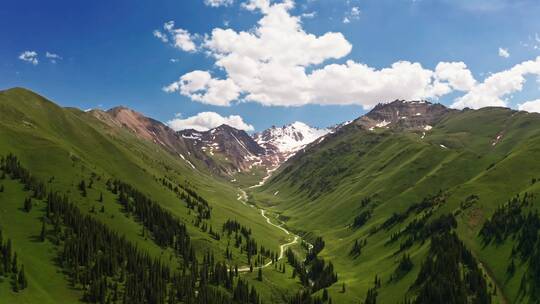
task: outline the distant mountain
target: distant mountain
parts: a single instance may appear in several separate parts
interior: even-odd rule
[[[145,140],[150,141],[161,146],[176,156],[181,158],[188,163],[190,167],[195,168],[194,160],[199,160],[213,171],[219,171],[217,164],[198,149],[197,149],[188,141],[179,136],[176,132],[164,124],[126,107],[120,106],[104,111],[96,109],[87,112],[113,128],[113,130],[121,127],[129,131],[138,137]]]
[[[280,127],[274,126],[259,133],[255,133],[253,137],[258,144],[266,150],[268,162],[273,164],[274,167],[278,166],[285,160],[309,144],[331,132],[331,129],[320,129],[311,127],[299,121]]]
[[[373,130],[377,128],[391,128],[389,127],[411,130],[428,130],[450,112],[455,112],[456,110],[450,109],[441,104],[433,104],[427,101],[411,101],[397,100],[390,103],[379,104],[373,108],[370,112],[354,121],[354,124],[361,126],[367,129]]]
[[[176,132],[164,124],[126,107],[120,106],[106,111],[95,109],[87,112],[91,115],[108,125],[114,130],[121,128],[127,130],[140,138],[160,145],[178,157],[183,159],[195,168],[197,163],[201,163],[217,174],[230,176],[238,172],[246,172],[257,166],[270,170],[275,169],[288,158],[299,150],[318,138],[330,132],[330,129],[320,129],[312,128],[303,123],[298,122],[279,128],[274,127],[252,136],[245,132],[224,124],[208,131],[200,131],[189,129]]]
[[[265,149],[258,145],[249,134],[242,130],[237,129],[227,125],[222,125],[213,129],[206,131],[199,131],[191,129],[183,130],[177,132],[180,138],[185,141],[195,149],[202,152],[207,156],[219,161],[221,167],[225,173],[230,174],[237,172],[246,171],[257,165],[261,164],[261,158],[265,153]]]

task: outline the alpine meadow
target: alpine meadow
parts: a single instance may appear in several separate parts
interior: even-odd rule
[[[99,1],[88,3],[65,1],[8,1],[0,7],[0,270],[0,304],[87,304],[481,304],[540,303],[540,30],[540,2],[531,0],[221,0]]]

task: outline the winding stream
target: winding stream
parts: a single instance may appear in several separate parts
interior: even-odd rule
[[[273,223],[270,219],[266,214],[266,210],[247,203],[247,194],[244,190],[239,188],[240,194],[239,192],[237,200],[243,204],[259,210],[261,215],[266,221],[266,223],[281,230],[288,235],[288,242],[284,243],[280,245],[280,253],[278,259],[278,261],[284,258],[284,254],[287,248],[299,242],[302,239],[297,235],[293,234],[285,228],[283,227],[284,223],[282,221],[278,224]],[[250,266],[244,266],[238,269],[239,272],[250,272]],[[261,266],[253,267],[253,269],[265,268],[273,264],[271,261]],[[309,250],[314,246],[307,242]],[[292,235],[292,240],[290,239]]]

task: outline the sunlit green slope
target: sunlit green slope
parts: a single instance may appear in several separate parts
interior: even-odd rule
[[[201,166],[195,170],[183,160],[167,152],[158,145],[142,140],[125,130],[112,128],[89,114],[77,109],[63,108],[30,91],[18,88],[0,92],[0,154],[4,156],[11,152],[20,159],[22,164],[52,189],[68,194],[80,209],[90,214],[153,255],[171,263],[177,263],[170,250],[156,245],[148,235],[143,235],[142,225],[134,218],[125,215],[115,196],[106,189],[106,180],[117,179],[129,184],[144,193],[186,223],[191,238],[198,253],[205,254],[209,249],[222,261],[229,241],[226,237],[216,241],[209,232],[210,228],[221,234],[223,224],[229,219],[235,219],[251,229],[258,244],[277,251],[287,237],[282,231],[265,223],[256,209],[242,204],[237,200],[239,192],[237,188],[226,181],[215,178]],[[5,239],[11,238],[20,262],[25,264],[30,288],[18,294],[12,292],[9,282],[0,282],[0,298],[8,295],[9,303],[46,303],[70,303],[81,298],[80,291],[73,290],[66,278],[54,263],[55,253],[53,244],[36,242],[32,240],[40,233],[43,206],[36,202],[36,207],[28,214],[22,211],[23,201],[29,194],[16,182],[7,179],[0,182],[7,189],[0,194],[0,225]],[[210,203],[211,217],[198,224],[196,211],[191,209],[170,189],[162,184],[163,178],[173,185],[184,185],[195,191]],[[276,283],[258,283],[261,294],[270,292],[269,286],[280,289],[296,282],[281,274]],[[246,256],[231,245],[232,258],[228,263],[241,266],[247,265]],[[88,184],[92,178],[93,183],[86,196],[82,195],[78,185],[83,179]],[[97,202],[102,194],[104,203]]]
[[[500,108],[487,108],[452,112],[430,130],[423,132],[380,128],[370,131],[358,127],[353,123],[289,160],[266,185],[252,192],[254,197],[282,214],[289,227],[313,236],[322,236],[327,243],[322,255],[335,263],[341,281],[333,287],[331,294],[343,302],[364,300],[368,289],[372,287],[375,274],[383,279],[378,295],[378,303],[398,303],[416,292],[410,288],[416,278],[430,243],[416,242],[409,248],[400,252],[400,245],[406,241],[406,235],[391,243],[391,236],[404,230],[411,221],[420,219],[427,213],[433,213],[428,222],[443,214],[454,214],[458,223],[458,235],[481,263],[490,284],[498,286],[493,297],[494,302],[514,302],[527,301],[526,297],[518,300],[521,272],[528,266],[524,263],[518,267],[518,275],[509,277],[506,272],[510,260],[511,242],[498,247],[483,246],[477,232],[498,207],[517,194],[528,192],[538,193],[540,185],[530,181],[540,177],[540,115]],[[410,254],[415,267],[400,280],[389,282],[403,253]],[[420,212],[406,212],[412,205],[437,196],[441,202]],[[350,227],[356,217],[366,211],[371,212],[368,220],[358,228]],[[358,257],[351,256],[350,252],[356,240],[368,240]],[[387,228],[382,228],[394,214],[404,216]],[[340,292],[342,281],[349,287],[345,293]],[[535,210],[540,202],[535,198],[531,210]]]

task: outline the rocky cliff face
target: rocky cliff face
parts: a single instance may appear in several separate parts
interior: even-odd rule
[[[162,146],[173,154],[179,157],[188,163],[191,168],[195,169],[194,161],[199,160],[208,166],[210,170],[218,172],[219,168],[215,162],[180,136],[173,130],[166,125],[156,120],[147,117],[131,109],[124,107],[116,107],[107,111],[97,110],[91,110],[89,113],[109,125],[114,129],[122,128],[132,133],[136,136]]]
[[[228,174],[241,171],[246,171],[250,169],[255,165],[262,164],[261,158],[265,155],[266,151],[253,140],[253,138],[244,131],[236,129],[227,125],[222,125],[208,131],[199,131],[191,129],[179,131],[177,134],[191,145],[202,151],[208,156],[217,159],[221,159],[221,168]]]
[[[354,121],[355,124],[371,130],[378,128],[395,128],[411,130],[428,130],[445,116],[455,110],[450,109],[441,104],[434,104],[427,101],[409,101],[397,100],[393,102],[385,104],[379,104],[368,113]]]
[[[294,123],[280,127],[276,127],[274,126],[259,133],[254,134],[254,138],[257,143],[266,150],[266,163],[270,164],[271,169],[276,167],[305,146],[309,144],[331,132],[331,129],[320,129],[311,127],[301,122],[294,122]]]

